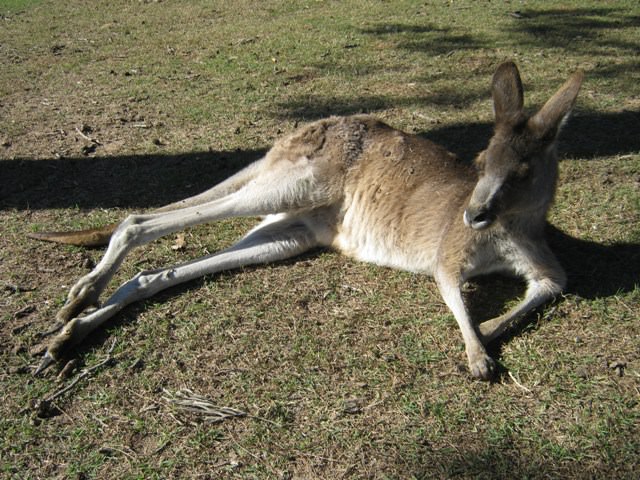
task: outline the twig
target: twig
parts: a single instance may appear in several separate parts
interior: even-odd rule
[[[517,387],[528,393],[532,393],[532,391],[528,388],[523,385],[517,381],[515,377],[513,376],[511,372],[508,372],[508,374],[511,379]]]
[[[188,389],[183,389],[171,394],[167,389],[163,389],[164,394],[161,398],[170,405],[186,412],[202,415],[207,423],[219,423],[230,418],[247,416],[246,412],[229,407],[223,407],[217,406],[208,399],[198,395]]]
[[[158,447],[152,452],[148,454],[147,455],[147,456],[151,456],[156,455],[160,453],[167,448],[171,441],[171,439],[167,439],[165,442]]]
[[[11,332],[14,336],[20,333],[27,328],[31,326],[34,322],[33,319],[32,321],[28,321],[24,323],[13,328]],[[21,317],[16,317],[16,314],[14,314],[14,318],[19,318]]]
[[[204,463],[210,464],[208,468],[214,469],[221,468],[226,466],[230,466],[235,467],[239,466],[239,462],[231,461],[226,461],[215,463],[209,461]],[[203,474],[198,474],[199,477],[202,476],[210,477],[210,473],[201,473]]]
[[[616,301],[624,307],[630,312],[633,314],[637,313],[628,305],[617,296],[615,296]]]
[[[108,428],[107,424],[96,416],[97,415],[91,415],[91,418],[98,423],[105,429]]]
[[[12,284],[7,282],[4,282],[3,290],[9,291],[15,294],[19,293],[26,292],[34,291],[36,287],[24,286],[16,284]]]
[[[37,416],[45,416],[44,414],[49,410],[53,401],[69,391],[79,383],[79,381],[88,376],[103,366],[110,362],[113,358],[111,354],[112,353],[116,343],[116,339],[115,337],[107,353],[107,357],[99,363],[89,368],[84,369],[66,386],[57,391],[51,395],[39,401],[36,408],[39,415]]]
[[[90,142],[97,145],[102,145],[102,143],[96,139],[94,138],[92,138],[83,133],[82,130],[77,127],[75,127],[75,130],[81,137]]]
[[[76,424],[76,420],[72,417],[62,408],[57,404],[53,402],[53,407],[55,411],[59,412],[66,417],[71,424]]]
[[[137,460],[136,455],[128,452],[123,448],[125,447],[119,448],[114,446],[104,445],[98,451],[103,454],[110,454],[113,452],[117,452],[122,454],[131,460]]]
[[[32,313],[36,310],[35,306],[31,305],[28,305],[19,310],[13,314],[14,319],[16,319],[24,317]],[[25,325],[27,325],[33,322],[30,322]]]

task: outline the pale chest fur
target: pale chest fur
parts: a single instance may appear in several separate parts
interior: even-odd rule
[[[511,228],[507,231],[502,224],[496,224],[490,230],[478,233],[469,238],[469,242],[463,252],[464,261],[460,263],[460,272],[462,281],[476,276],[497,273],[511,274],[528,278],[531,272],[531,264],[538,260],[530,252],[538,250],[536,248],[540,243],[544,243],[541,236],[528,234]]]
[[[373,205],[364,202],[362,196],[356,194],[350,198],[341,223],[333,240],[332,247],[346,255],[359,260],[384,266],[422,273],[432,273],[437,249],[436,245],[427,246],[416,241],[412,242],[403,231],[402,219],[385,211],[377,211]]]

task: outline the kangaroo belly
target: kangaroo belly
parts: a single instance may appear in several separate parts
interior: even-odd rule
[[[432,274],[437,253],[433,250],[422,248],[418,245],[412,245],[408,248],[382,228],[373,227],[370,223],[358,221],[343,223],[341,230],[336,236],[332,245],[335,249],[348,256],[364,262],[420,273]]]
[[[415,192],[404,197],[400,196],[395,192],[387,192],[388,187],[371,183],[366,189],[360,189],[347,195],[341,221],[337,229],[332,245],[336,249],[346,255],[362,261],[409,271],[429,274],[433,272],[441,236],[442,220],[431,209],[417,208]]]

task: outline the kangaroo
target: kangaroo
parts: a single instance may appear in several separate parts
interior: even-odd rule
[[[498,66],[491,83],[496,128],[486,150],[479,153],[473,164],[462,162],[445,149],[419,136],[403,133],[369,116],[332,117],[311,123],[280,140],[263,157],[216,186],[200,194],[147,213],[130,215],[123,222],[98,229],[75,232],[31,234],[36,239],[83,245],[109,244],[103,259],[71,288],[66,302],[55,318],[62,328],[49,345],[38,371],[59,360],[69,347],[79,344],[87,335],[127,305],[178,284],[215,272],[291,258],[316,247],[327,247],[358,260],[433,276],[445,301],[460,327],[472,376],[486,381],[493,377],[497,366],[484,347],[528,312],[561,293],[567,277],[544,239],[545,217],[553,199],[559,170],[555,146],[558,131],[574,105],[584,74],[576,71],[534,116],[526,116],[523,107],[523,87],[517,67],[509,61]],[[141,272],[121,286],[97,309],[99,297],[130,249],[184,228],[235,216],[265,216],[263,220],[230,248],[177,266]],[[501,271],[523,277],[528,285],[523,299],[506,313],[478,325],[473,323],[463,300],[461,285],[472,276]]]

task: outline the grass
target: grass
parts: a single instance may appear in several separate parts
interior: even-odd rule
[[[4,60],[0,76],[0,306],[0,477],[26,478],[634,478],[638,469],[639,380],[640,164],[637,34],[640,12],[635,2],[372,2],[98,2],[1,2],[0,54]],[[575,113],[561,136],[561,175],[549,239],[570,277],[566,296],[530,317],[528,324],[492,348],[502,370],[493,384],[470,380],[459,332],[430,279],[354,262],[323,251],[297,261],[205,278],[128,308],[74,354],[80,369],[100,363],[114,340],[113,360],[55,401],[54,416],[39,418],[35,404],[71,381],[56,379],[56,369],[43,377],[31,377],[30,369],[44,345],[38,334],[49,327],[71,284],[100,258],[102,252],[35,243],[23,237],[32,230],[94,226],[201,191],[261,155],[275,139],[301,122],[332,114],[372,113],[395,126],[427,136],[467,159],[483,148],[490,135],[492,116],[488,84],[496,65],[511,57],[521,67],[528,105],[541,105],[576,67],[587,72]],[[184,261],[225,247],[254,223],[250,218],[190,229],[184,250],[173,250],[174,237],[133,252],[114,282],[114,286],[142,269]],[[180,416],[159,400],[163,391],[184,388],[250,414],[213,425]],[[469,295],[478,318],[497,311],[523,289],[506,279],[482,279],[470,286]],[[92,153],[76,127],[101,142]]]
[[[41,0],[2,0],[0,3],[0,14],[13,14],[21,12],[27,10],[31,7],[41,2]]]

